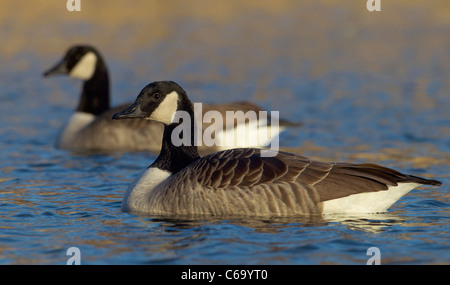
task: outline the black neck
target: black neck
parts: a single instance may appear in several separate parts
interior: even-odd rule
[[[172,142],[171,136],[173,131],[181,123],[173,123],[167,126],[165,126],[164,131],[161,151],[158,157],[155,161],[150,167],[154,167],[171,172],[172,174],[176,173],[200,157],[197,150],[197,147],[194,143],[194,133],[195,121],[192,108],[192,104],[189,102],[191,107],[188,112],[191,118],[191,131],[190,144],[188,145],[181,144],[181,146],[175,146]]]
[[[104,63],[99,59],[96,68],[95,72],[92,77],[84,82],[80,102],[77,108],[77,111],[89,113],[96,115],[98,115],[105,111],[109,110],[110,106],[109,97],[109,79],[107,69]]]

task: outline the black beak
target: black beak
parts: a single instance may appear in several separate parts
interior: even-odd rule
[[[112,119],[121,119],[140,118],[145,118],[148,116],[143,112],[141,111],[140,106],[138,102],[136,102],[134,103],[125,109],[113,115]]]
[[[43,75],[46,77],[57,75],[63,75],[68,74],[69,70],[68,72],[67,66],[65,60],[63,60],[50,69],[46,71]]]

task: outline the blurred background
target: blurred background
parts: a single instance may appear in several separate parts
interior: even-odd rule
[[[278,1],[208,1],[204,0],[182,1],[95,1],[81,0],[81,12],[68,12],[64,0],[19,1],[0,1],[0,83],[3,89],[14,93],[20,88],[20,97],[30,101],[75,109],[80,87],[79,81],[64,79],[41,79],[42,72],[60,59],[71,45],[82,43],[94,45],[103,53],[111,73],[113,105],[133,100],[143,86],[154,80],[174,80],[181,84],[195,101],[221,102],[246,99],[262,105],[267,109],[280,111],[281,117],[302,122],[306,125],[300,136],[285,138],[292,147],[307,143],[329,146],[345,146],[349,139],[358,140],[363,136],[368,136],[365,141],[358,141],[361,149],[368,145],[391,144],[396,135],[422,140],[426,137],[445,135],[445,143],[448,148],[450,131],[448,114],[450,82],[450,5],[445,1],[382,1],[382,12],[368,12],[365,1],[339,1],[335,0],[309,1],[282,0]],[[9,97],[7,92],[2,92],[3,101]],[[417,113],[425,115],[415,119]],[[438,113],[441,118],[431,118]]]
[[[236,230],[235,226],[214,223],[191,234],[172,225],[176,230],[170,233],[164,230],[170,224],[120,214],[120,202],[124,191],[139,170],[149,165],[154,156],[145,154],[102,155],[85,157],[53,148],[57,133],[77,106],[82,82],[69,78],[43,78],[42,73],[55,64],[73,43],[95,45],[104,56],[110,72],[112,105],[133,101],[144,85],[157,80],[174,80],[184,87],[191,99],[198,102],[226,102],[236,100],[249,100],[269,110],[279,111],[281,118],[301,122],[303,126],[281,135],[280,145],[283,149],[330,161],[374,162],[406,172],[444,181],[444,186],[413,192],[404,198],[392,211],[407,219],[389,227],[406,237],[366,235],[365,239],[377,244],[390,245],[390,254],[382,249],[385,260],[394,263],[449,263],[448,185],[450,173],[450,6],[447,0],[381,0],[381,12],[367,12],[366,1],[324,0],[214,0],[132,0],[81,0],[81,12],[67,12],[65,0],[0,0],[0,179],[4,209],[0,224],[11,231],[0,234],[3,263],[61,263],[60,251],[68,247],[64,241],[74,241],[94,263],[160,262],[167,259],[169,264],[206,262],[235,263],[237,256],[247,256],[243,263],[364,263],[366,245],[341,227],[331,234],[333,228],[317,229],[316,237],[299,238],[297,227],[276,229],[285,235],[277,240],[248,231],[231,247],[236,238],[231,235],[223,246],[229,254],[220,255],[223,228]],[[147,235],[140,240],[131,229],[128,237],[127,226],[140,228]],[[359,248],[364,257],[355,257],[351,246]],[[353,239],[353,243],[332,243],[343,239]],[[418,251],[413,258],[408,251],[414,247]],[[110,242],[109,247],[97,241],[105,239]],[[152,234],[155,239],[152,246],[147,242]],[[20,235],[25,229],[33,232],[25,236]],[[428,235],[420,236],[425,225]]]

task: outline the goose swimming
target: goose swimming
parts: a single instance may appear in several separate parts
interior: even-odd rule
[[[57,148],[84,151],[148,151],[156,153],[160,150],[163,131],[163,126],[157,122],[141,119],[122,121],[112,121],[111,116],[130,104],[125,104],[112,108],[110,106],[110,83],[108,71],[105,61],[100,53],[95,47],[87,45],[76,45],[69,49],[61,61],[44,73],[45,77],[57,75],[66,75],[83,80],[83,85],[80,100],[74,113],[62,129],[56,143]],[[275,137],[289,126],[298,126],[298,123],[292,123],[281,119],[278,128],[271,126],[271,137],[264,141],[258,141],[256,145],[249,145],[247,141],[232,138],[231,143],[226,145],[209,147],[205,145],[200,145],[199,150],[202,154],[235,147],[256,146],[267,145]],[[223,115],[228,111],[241,111],[245,113],[250,111],[258,113],[264,110],[252,103],[243,101],[218,104],[202,104],[202,115],[211,111],[218,112]],[[264,122],[258,118],[246,124],[257,134]],[[215,134],[224,141],[230,133],[228,129],[223,132]],[[235,129],[243,126],[235,124]],[[209,125],[205,124],[205,128]]]
[[[194,117],[192,104],[183,88],[173,81],[161,81],[152,83],[143,88],[134,103],[127,108],[114,115],[112,119],[145,119],[157,121],[165,125],[161,151],[157,158],[128,188],[122,201],[122,211],[129,212],[170,215],[232,215],[277,216],[308,215],[342,213],[373,213],[384,212],[400,198],[416,187],[424,185],[439,186],[441,182],[401,173],[395,170],[374,164],[333,163],[317,161],[303,156],[279,151],[263,157],[263,150],[254,148],[237,148],[213,153],[200,157],[191,135],[191,143],[175,146],[171,138],[172,132],[182,124],[174,119],[176,112],[183,111]],[[191,128],[195,127],[192,119]]]

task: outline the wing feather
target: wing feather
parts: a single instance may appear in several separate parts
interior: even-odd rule
[[[258,149],[233,149],[205,156],[201,160],[205,161],[205,168],[197,181],[203,187],[216,187],[233,189],[247,187],[251,190],[261,185],[272,185],[286,183],[293,185],[300,185],[302,190],[306,189],[310,196],[315,196],[320,202],[348,196],[353,194],[386,190],[390,186],[396,185],[400,182],[413,182],[430,184],[429,180],[403,174],[397,171],[373,164],[328,163],[315,161],[305,157],[283,152],[274,157],[262,157]],[[289,202],[296,197],[295,189],[291,194],[283,193],[278,195],[280,200],[285,201],[289,197]]]

